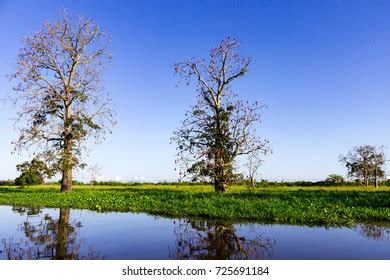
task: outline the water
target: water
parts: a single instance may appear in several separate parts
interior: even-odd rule
[[[156,217],[145,214],[123,213],[100,213],[84,210],[32,208],[0,206],[0,259],[390,259],[390,226],[375,224],[368,225],[360,224],[350,228],[346,227],[332,228],[288,225],[242,224],[191,218],[187,219],[175,219]]]

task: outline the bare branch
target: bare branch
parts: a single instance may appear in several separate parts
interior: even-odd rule
[[[15,71],[10,77],[15,81],[14,94],[8,99],[18,108],[16,122],[20,132],[19,139],[14,143],[16,150],[22,151],[34,146],[37,155],[49,162],[55,170],[63,174],[63,185],[70,189],[73,168],[84,166],[81,161],[86,142],[91,136],[97,141],[103,138],[105,134],[111,132],[110,127],[115,124],[111,99],[103,90],[101,77],[106,65],[110,63],[111,56],[106,50],[109,40],[107,34],[103,33],[93,20],[80,16],[73,21],[66,13],[62,13],[59,20],[53,23],[48,22],[36,33],[24,40],[24,45],[20,50]]]
[[[231,38],[226,38],[218,47],[211,50],[209,61],[192,59],[174,64],[175,73],[189,84],[192,76],[196,77],[197,93],[197,104],[187,113],[187,117],[183,122],[181,128],[174,132],[173,140],[178,144],[177,162],[181,164],[180,174],[184,176],[190,175],[195,180],[213,181],[216,189],[224,192],[227,184],[233,182],[240,175],[235,173],[235,165],[237,157],[254,154],[265,154],[269,151],[268,142],[260,140],[255,133],[254,124],[261,120],[258,112],[262,107],[256,103],[252,105],[247,102],[237,100],[237,96],[231,92],[231,83],[236,79],[245,75],[251,63],[251,59],[240,55],[238,51],[240,47],[240,42]]]

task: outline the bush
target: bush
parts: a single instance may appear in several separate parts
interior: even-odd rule
[[[26,172],[24,173],[23,173],[18,177],[15,180],[15,185],[19,186],[34,185],[40,185],[44,183],[43,177],[39,176],[40,175],[32,172]]]
[[[0,180],[0,186],[14,186],[15,184],[14,180]]]
[[[154,183],[148,182],[128,182],[108,181],[93,181],[92,180],[91,185],[100,186],[138,186],[147,184],[148,185],[166,185],[187,186],[192,186],[207,185],[211,183],[203,182],[172,182],[166,181]],[[83,184],[86,185],[88,184]]]
[[[42,161],[35,159],[34,159],[30,162],[27,161],[23,163],[16,166],[17,170],[22,173],[21,174],[21,175],[15,179],[15,185],[19,186],[32,185],[38,185],[43,184],[44,180],[44,176],[46,176],[50,178],[52,176],[52,172]]]
[[[343,177],[343,176],[336,174],[330,174],[326,180],[324,181],[327,182],[333,185],[343,185],[345,181]]]
[[[284,181],[279,182],[275,181],[271,181],[263,180],[261,181],[256,183],[256,187],[290,187],[297,186],[306,187],[325,186],[323,187],[330,186],[360,186],[360,183],[356,181],[351,181],[337,182],[328,180],[311,182],[313,181],[290,181],[292,182]],[[389,184],[390,186],[390,181]]]

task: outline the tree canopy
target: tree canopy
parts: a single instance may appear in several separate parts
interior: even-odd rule
[[[101,77],[104,69],[111,59],[111,55],[107,51],[107,46],[110,40],[109,36],[100,30],[99,26],[91,19],[80,16],[75,19],[62,12],[59,20],[53,23],[47,22],[34,34],[24,39],[24,45],[19,51],[16,69],[11,76],[16,82],[14,93],[10,98],[18,109],[16,123],[21,136],[14,142],[16,150],[22,151],[34,147],[34,157],[45,161],[54,171],[62,174],[61,191],[71,191],[73,169],[83,166],[82,155],[85,151],[85,145],[87,140],[92,137],[99,142],[115,123],[111,100],[101,83]]]
[[[363,185],[368,186],[369,182],[373,182],[377,188],[379,180],[385,177],[384,167],[386,159],[383,146],[378,147],[370,145],[362,145],[355,147],[345,155],[340,155],[340,162],[347,168],[348,172],[348,177],[357,179],[361,181]]]
[[[228,184],[241,177],[235,166],[237,157],[248,155],[260,150],[264,155],[268,150],[268,141],[262,140],[256,135],[255,124],[260,121],[259,109],[263,107],[257,102],[250,104],[249,102],[240,100],[232,89],[232,83],[246,74],[251,63],[251,58],[241,55],[241,44],[239,40],[229,37],[211,50],[209,59],[192,59],[174,64],[175,73],[189,85],[194,78],[197,90],[197,102],[188,113],[180,128],[174,132],[173,140],[177,143],[178,151],[177,158],[180,168],[180,173],[183,177],[190,176],[195,180],[212,181],[216,191],[225,191]]]
[[[51,178],[53,174],[52,170],[43,162],[34,158],[33,160],[25,162],[16,166],[17,170],[22,173],[15,179],[15,185],[21,186],[30,185],[38,185],[44,183],[44,177]]]

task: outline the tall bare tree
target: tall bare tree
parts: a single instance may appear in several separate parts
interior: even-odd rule
[[[186,114],[187,118],[183,122],[181,128],[174,132],[173,140],[177,143],[178,149],[177,160],[180,164],[182,177],[189,175],[195,180],[209,180],[213,182],[216,191],[225,191],[228,184],[232,182],[236,177],[234,164],[237,157],[250,154],[256,151],[260,151],[264,153],[268,150],[267,141],[262,141],[256,136],[254,124],[260,120],[260,116],[258,112],[261,107],[257,102],[253,104],[239,100],[233,92],[231,87],[233,82],[246,74],[251,63],[251,59],[240,54],[240,41],[229,37],[221,42],[219,46],[211,50],[209,60],[204,59],[200,60],[192,59],[174,64],[175,73],[180,75],[181,79],[189,84],[194,77],[197,88],[197,104]]]
[[[92,137],[98,142],[103,139],[106,133],[111,132],[110,128],[115,122],[110,97],[104,90],[101,79],[103,71],[111,60],[111,55],[106,51],[110,38],[106,33],[102,32],[96,23],[91,19],[80,16],[75,19],[68,16],[65,12],[61,12],[59,20],[53,23],[46,22],[41,29],[31,36],[24,39],[24,46],[19,51],[16,70],[10,77],[16,79],[17,83],[14,89],[15,94],[10,97],[18,109],[16,125],[20,132],[18,140],[14,142],[16,150],[23,150],[32,146],[36,148],[34,155],[50,164],[55,171],[62,174],[61,192],[67,192],[71,191],[73,169],[82,166],[81,158],[87,140]]]

